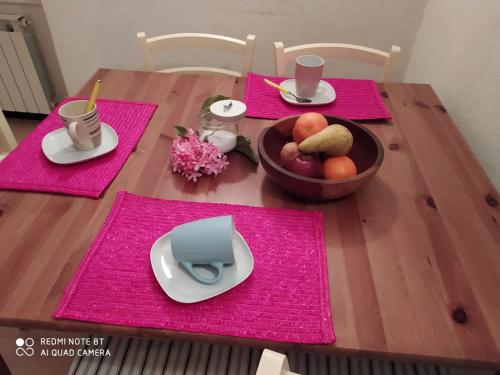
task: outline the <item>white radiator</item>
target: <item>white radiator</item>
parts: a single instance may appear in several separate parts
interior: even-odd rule
[[[49,82],[34,37],[30,30],[29,22],[21,15],[0,14],[0,109],[8,111],[46,114],[50,112],[51,92]]]

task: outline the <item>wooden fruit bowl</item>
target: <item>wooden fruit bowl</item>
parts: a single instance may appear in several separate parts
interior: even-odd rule
[[[354,140],[353,147],[347,155],[353,160],[357,167],[358,175],[340,180],[330,180],[305,177],[291,172],[282,167],[282,162],[280,158],[280,151],[285,143],[292,141],[292,130],[299,115],[288,117],[278,120],[270,127],[266,128],[260,133],[258,141],[258,151],[262,165],[271,180],[283,188],[301,197],[319,200],[328,200],[342,198],[352,193],[358,189],[374,176],[381,165],[384,157],[384,151],[381,143],[373,133],[359,124],[342,118],[326,116],[329,124],[340,124],[349,129],[353,135]]]

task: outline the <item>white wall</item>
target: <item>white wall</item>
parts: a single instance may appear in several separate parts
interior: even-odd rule
[[[206,32],[242,38],[252,33],[257,35],[257,45],[253,71],[271,74],[274,70],[272,42],[280,39],[287,44],[334,41],[360,44],[386,50],[393,44],[399,44],[403,49],[400,74],[402,78],[426,2],[422,0],[272,0],[213,0],[205,1],[187,0],[181,1],[175,0],[106,0],[42,0],[65,80],[70,94],[74,94],[98,67],[141,69],[141,64],[136,39],[136,31],[143,31],[151,35],[181,32]],[[186,54],[182,53],[165,60],[174,65],[214,65],[214,60],[223,60],[217,66],[228,68],[234,67],[227,58],[204,53]],[[327,74],[337,74],[349,76],[351,72],[360,72],[358,65],[338,63],[328,69]],[[367,77],[374,78],[377,71],[370,67],[361,70]]]
[[[500,0],[429,0],[417,36],[405,77],[405,81],[431,83],[433,87],[490,177],[496,188],[500,191]]]
[[[41,53],[54,91],[54,100],[59,101],[67,95],[67,91],[56,55],[49,28],[40,0],[0,0],[0,13],[17,14],[25,15],[30,22]]]

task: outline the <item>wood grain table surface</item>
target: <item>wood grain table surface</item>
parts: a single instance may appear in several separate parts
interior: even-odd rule
[[[291,348],[420,360],[432,360],[445,363],[486,367],[500,367],[500,217],[499,196],[430,86],[419,84],[379,84],[381,95],[393,116],[392,120],[362,122],[381,139],[386,157],[376,177],[362,189],[346,199],[327,203],[300,200],[284,192],[270,182],[261,166],[255,167],[239,154],[230,155],[230,167],[217,178],[202,178],[196,185],[171,172],[168,159],[174,124],[197,128],[199,107],[208,96],[221,94],[242,100],[246,80],[217,76],[180,75],[100,69],[77,94],[88,95],[96,78],[104,80],[100,97],[159,103],[158,108],[139,144],[100,200],[44,193],[0,191],[0,325],[17,327],[175,338],[185,340],[237,343],[273,348]],[[334,345],[299,345],[170,331],[110,326],[50,318],[64,289],[110,209],[119,190],[157,198],[229,203],[323,211],[327,247],[331,304],[337,341]],[[258,133],[273,121],[245,118],[240,121],[240,132],[251,137],[255,148]]]

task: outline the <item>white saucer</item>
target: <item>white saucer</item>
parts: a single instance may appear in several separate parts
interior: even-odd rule
[[[150,258],[152,268],[158,282],[167,295],[174,300],[183,303],[193,303],[212,298],[225,292],[244,281],[252,272],[254,265],[254,260],[251,251],[242,236],[237,232],[233,239],[233,246],[235,259],[235,263],[229,266],[224,266],[223,275],[222,279],[217,284],[211,285],[202,284],[194,280],[187,272],[173,257],[171,249],[171,231],[156,240],[151,249]],[[210,272],[202,267],[198,267],[196,271],[202,276],[213,277]]]
[[[78,163],[96,158],[106,154],[114,150],[118,145],[118,136],[112,127],[105,123],[101,123],[102,144],[93,150],[86,151],[82,151],[75,148],[67,132],[66,128],[57,129],[45,135],[42,141],[42,148],[43,152],[48,159],[54,163],[66,165]]]
[[[301,106],[312,106],[323,105],[331,103],[336,99],[336,93],[334,89],[328,82],[321,80],[319,84],[318,89],[315,96],[310,98],[313,101],[310,103],[299,103],[292,95],[286,94],[280,91],[282,98],[287,102],[294,105]],[[279,84],[294,93],[296,93],[296,79],[289,79],[284,81]]]

